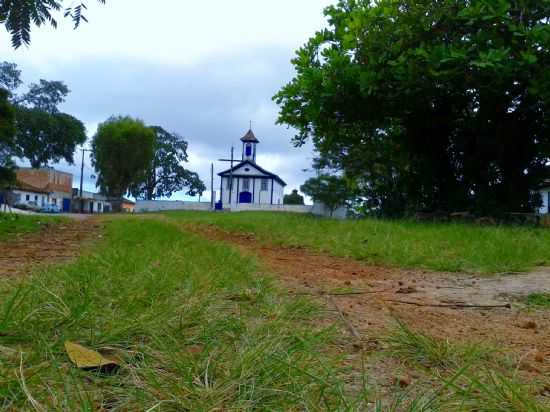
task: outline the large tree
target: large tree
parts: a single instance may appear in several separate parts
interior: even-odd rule
[[[11,102],[15,110],[16,126],[15,137],[11,144],[11,154],[29,160],[32,167],[46,166],[50,162],[57,162],[63,159],[73,164],[73,154],[77,145],[84,143],[86,139],[85,127],[81,121],[70,115],[60,112],[58,106],[63,103],[69,92],[68,88],[62,81],[49,81],[41,79],[38,83],[30,84],[27,93],[17,94],[18,89],[22,83],[20,78],[21,74],[14,63],[2,62],[0,66],[0,86],[8,89]]]
[[[74,163],[74,152],[77,145],[83,144],[86,140],[86,131],[82,122],[70,115],[63,113],[49,113],[39,109],[20,106],[16,110],[17,124],[17,129],[15,149],[15,155],[28,159],[32,167],[37,168],[44,166],[51,162],[55,163],[63,159],[70,163]]]
[[[299,194],[297,189],[293,189],[291,193],[292,194],[288,194],[284,195],[283,203],[286,205],[304,205],[304,197]]]
[[[113,197],[120,198],[126,194],[130,186],[143,176],[150,170],[154,155],[155,139],[155,132],[141,121],[130,117],[113,117],[100,124],[92,142],[92,163],[97,173],[97,184],[100,188],[102,193]]]
[[[15,49],[19,48],[22,44],[29,45],[31,40],[31,26],[35,24],[38,28],[43,25],[48,24],[55,28],[57,27],[57,22],[55,14],[62,12],[64,17],[68,17],[72,19],[76,29],[82,21],[88,21],[83,13],[86,8],[86,2],[81,1],[77,2],[72,2],[67,6],[63,7],[63,0],[2,0],[0,3],[0,24],[4,24],[6,29],[11,34],[12,45]],[[97,0],[104,4],[106,0]]]
[[[354,197],[354,193],[348,181],[345,177],[323,174],[319,175],[319,176],[308,179],[300,188],[302,192],[309,196],[315,201],[322,203],[329,211],[331,217],[337,208],[346,204],[350,199]]]
[[[344,170],[348,177],[356,179],[373,209],[397,213],[422,209],[469,209],[482,213],[496,213],[500,211],[532,211],[538,200],[531,191],[547,175],[550,155],[550,0],[379,0],[343,0],[325,10],[331,27],[318,33],[300,50],[293,62],[298,75],[274,97],[281,107],[279,121],[298,129],[294,144],[301,145],[311,138],[322,159],[327,163]]]
[[[175,133],[171,133],[158,126],[151,127],[155,135],[154,157],[150,168],[146,170],[142,177],[130,187],[130,192],[137,198],[142,198],[148,200],[165,197],[169,197],[175,192],[181,191],[187,188],[186,194],[191,196],[200,195],[206,190],[206,187],[197,174],[183,167],[182,163],[187,162],[188,160],[187,150],[188,144],[182,137]]]
[[[14,174],[15,165],[12,160],[13,149],[15,130],[15,111],[8,99],[9,94],[8,91],[0,87],[0,191],[15,181],[15,172]]]

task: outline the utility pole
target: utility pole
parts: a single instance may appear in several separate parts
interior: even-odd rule
[[[232,145],[231,149],[230,170],[230,183],[229,200],[229,204],[231,208],[232,200],[233,180],[233,168],[234,152],[234,148]]]
[[[80,188],[79,192],[80,202],[80,213],[83,213],[83,206],[84,208],[83,199],[83,187],[84,167],[84,156],[86,151],[91,152],[91,150],[82,148],[81,150],[82,152],[81,170],[80,181]]]
[[[214,189],[214,165],[215,164],[211,163],[211,210],[214,210],[215,208]]]
[[[229,159],[217,159],[220,161],[226,162],[230,162],[231,167],[230,169],[230,173],[229,192],[229,204],[231,205],[232,192],[233,186],[233,173],[234,153],[234,148],[232,145],[231,150],[231,158]]]

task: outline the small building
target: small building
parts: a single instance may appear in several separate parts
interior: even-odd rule
[[[76,188],[73,188],[73,204],[72,211],[76,213],[80,213],[80,212],[93,214],[96,213],[109,213],[112,209],[111,204],[106,197],[100,194],[87,191],[82,191],[82,197],[80,194],[80,190]]]
[[[56,170],[52,168],[43,168],[39,169],[27,168],[21,168],[16,171],[16,184],[13,191],[15,198],[15,204],[31,205],[41,207],[55,204],[61,211],[68,212],[71,210],[72,188],[73,175],[69,173]]]
[[[240,140],[242,141],[242,154],[241,161],[233,167],[218,174],[221,178],[220,185],[220,197],[223,207],[231,207],[231,205],[246,204],[269,205],[283,205],[284,188],[286,184],[280,177],[259,166],[256,162],[257,150],[257,145],[259,141],[250,129]]]
[[[135,202],[131,200],[124,198],[107,198],[111,205],[113,213],[114,212],[134,213],[135,209]]]

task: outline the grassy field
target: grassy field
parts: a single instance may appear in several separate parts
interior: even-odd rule
[[[321,405],[329,409],[344,409],[352,402],[344,392],[343,381],[338,380],[337,357],[328,355],[326,348],[332,332],[309,327],[307,323],[316,312],[315,306],[302,299],[281,298],[267,279],[256,277],[254,262],[225,247],[212,245],[163,222],[120,218],[109,222],[104,242],[91,254],[71,264],[48,270],[20,283],[0,278],[0,410],[74,411],[111,410],[133,411],[138,410],[178,411],[187,410],[265,410],[314,409]],[[64,341],[73,341],[94,349],[109,349],[122,359],[123,367],[113,375],[75,369],[71,365],[64,350]]]
[[[43,223],[53,223],[60,222],[62,218],[51,216],[21,215],[15,214],[11,214],[0,212],[0,240],[7,238],[14,234],[21,233],[26,233],[38,231]]]
[[[537,266],[550,264],[550,230],[543,228],[500,226],[491,227],[466,224],[424,223],[409,221],[390,221],[371,219],[343,221],[286,213],[253,212],[233,213],[172,212],[165,214],[173,218],[194,222],[215,224],[227,230],[253,233],[263,240],[285,245],[303,245],[338,256],[349,257],[370,263],[410,268],[420,268],[443,271],[462,271],[487,274],[502,272],[525,271]]]
[[[397,384],[383,404],[376,401],[377,388],[370,386],[361,366],[362,362],[370,362],[368,356],[350,352],[349,340],[340,325],[320,327],[326,311],[309,299],[289,296],[268,278],[259,274],[255,261],[226,246],[205,241],[164,220],[125,217],[108,220],[102,241],[87,254],[70,264],[49,268],[23,279],[0,279],[0,410],[71,411],[187,411],[256,410],[279,411],[316,410],[392,412],[451,411],[526,411],[541,412],[546,410],[531,393],[530,388],[496,371],[510,367],[492,359],[491,351],[466,345],[454,346],[398,325],[395,333],[388,337],[389,351],[381,356],[395,357],[429,374],[429,387],[401,389]],[[111,372],[77,369],[69,360],[64,348],[66,340],[118,357],[121,367]]]

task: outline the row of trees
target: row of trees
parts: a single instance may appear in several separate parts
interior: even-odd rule
[[[81,121],[70,115],[59,110],[59,106],[64,102],[69,93],[69,88],[61,81],[49,81],[42,79],[37,83],[30,84],[25,92],[17,93],[23,85],[21,78],[21,72],[14,63],[0,62],[0,176],[0,180],[4,185],[13,182],[15,164],[12,157],[26,158],[34,168],[45,166],[50,162],[57,162],[63,159],[72,164],[76,146],[86,141],[85,127]]]
[[[186,188],[188,195],[202,194],[206,187],[197,174],[184,168],[181,164],[188,161],[187,143],[181,136],[168,132],[159,126],[148,127],[141,121],[125,117],[112,118],[101,124],[93,140],[92,159],[98,175],[98,185],[103,193],[110,196],[121,197],[128,193],[138,198],[151,199],[169,196]],[[30,84],[25,92],[19,92],[23,86],[21,72],[14,63],[2,62],[0,66],[0,185],[2,189],[14,183],[16,165],[12,158],[28,159],[32,167],[38,168],[64,160],[73,165],[76,147],[86,142],[86,129],[81,121],[59,109],[70,91],[62,81],[49,81],[42,79],[37,83]]]
[[[197,174],[183,167],[182,163],[188,161],[187,142],[180,136],[174,133],[170,133],[158,126],[148,127],[140,120],[129,117],[113,117],[100,124],[92,142],[92,163],[97,172],[97,183],[102,193],[119,198],[129,193],[135,197],[149,200],[162,197],[170,197],[173,193],[187,189],[186,194],[191,196],[200,195],[205,191],[206,187]]]
[[[293,62],[297,76],[274,97],[280,108],[279,122],[298,129],[293,142],[299,147],[311,138],[319,154],[317,166],[342,176],[352,185],[366,210],[388,216],[402,215],[420,210],[468,210],[481,214],[532,211],[541,201],[535,190],[542,181],[550,176],[550,0],[443,0],[439,1],[423,0],[342,0],[325,10],[331,27],[318,33],[298,51]]]

